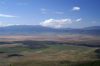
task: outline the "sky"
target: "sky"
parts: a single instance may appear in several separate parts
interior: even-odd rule
[[[92,26],[100,26],[100,0],[0,0],[0,27],[6,26],[17,25],[38,25],[50,27],[55,28],[80,28]]]

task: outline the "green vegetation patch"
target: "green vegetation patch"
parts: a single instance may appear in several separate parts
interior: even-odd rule
[[[28,50],[31,50],[29,48],[21,46],[18,46],[14,47],[6,47],[0,48],[0,52],[9,53],[16,53]]]
[[[17,63],[14,63],[13,66],[68,66],[66,65],[73,63],[69,61],[49,61],[37,60],[32,60],[30,61],[21,62]]]
[[[99,48],[89,47],[85,46],[73,45],[73,42],[70,46],[70,42],[69,44],[67,43],[62,43],[54,41],[13,41],[14,44],[20,44],[18,45],[7,47],[0,47],[0,55],[1,53],[0,59],[5,59],[0,63],[4,62],[4,64],[6,60],[10,60],[7,62],[12,63],[14,63],[11,65],[16,66],[69,66],[69,65],[74,63],[70,62],[71,61],[82,61],[80,62],[84,61],[88,61],[92,59],[92,60],[96,60],[98,58],[94,58],[96,54],[95,51],[99,53],[100,50],[96,50]],[[20,61],[15,61],[18,60]],[[64,61],[67,60],[69,61]],[[14,60],[15,59],[17,60]]]
[[[92,62],[89,62],[76,65],[72,65],[75,66],[100,66],[100,60]]]

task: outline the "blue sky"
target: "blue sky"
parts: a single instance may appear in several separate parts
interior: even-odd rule
[[[76,28],[80,28],[92,26],[100,26],[100,0],[0,0],[0,26],[4,26],[17,25],[39,25],[51,27],[56,28],[66,28],[64,27],[69,28],[67,27]]]

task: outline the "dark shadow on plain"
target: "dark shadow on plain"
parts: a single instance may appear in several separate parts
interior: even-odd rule
[[[95,53],[97,53],[96,57],[99,59],[100,59],[100,49],[95,50]]]
[[[8,57],[14,57],[15,56],[20,57],[25,55],[15,54],[10,54],[12,55],[8,55]]]
[[[3,53],[5,52],[0,52],[0,54]]]

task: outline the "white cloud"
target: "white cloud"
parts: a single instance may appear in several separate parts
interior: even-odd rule
[[[17,17],[15,16],[9,15],[1,14],[0,13],[0,17]]]
[[[14,24],[8,24],[5,26],[12,26],[16,24]]]
[[[2,24],[0,21],[0,27],[12,26],[23,25],[35,25],[33,24]]]
[[[28,5],[28,3],[18,3],[18,5]]]
[[[40,11],[46,11],[47,9],[42,8]]]
[[[78,22],[82,20],[82,18],[78,19],[76,19],[76,22]]]
[[[45,11],[48,10],[43,8],[40,10],[42,14],[49,14]]]
[[[47,12],[40,12],[43,14],[47,14]]]
[[[73,10],[80,10],[80,7],[73,7],[72,11]]]
[[[4,24],[1,26],[10,26],[19,25],[21,24]]]
[[[43,21],[45,22],[40,22],[40,25],[45,26],[53,27],[57,28],[61,27],[61,25],[65,24],[72,23],[72,20],[70,19],[61,19],[57,20],[53,19],[49,19],[47,20]]]
[[[11,26],[15,24],[4,24],[0,23],[0,27]]]
[[[56,12],[54,13],[60,14],[64,14],[64,12]]]
[[[61,28],[63,26],[61,25],[55,25],[55,28]]]
[[[0,27],[2,24],[3,23],[0,23]]]

